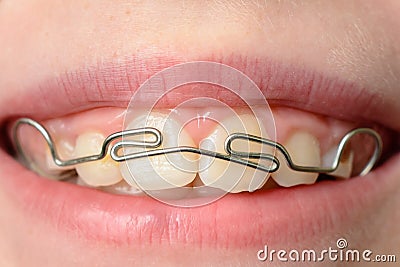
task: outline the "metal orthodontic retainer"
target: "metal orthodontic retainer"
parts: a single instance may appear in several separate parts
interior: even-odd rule
[[[227,161],[229,161],[262,171],[271,173],[276,172],[279,168],[281,163],[275,155],[264,153],[242,152],[232,149],[232,143],[236,140],[243,140],[258,143],[276,148],[284,157],[288,166],[293,170],[302,172],[323,173],[328,174],[335,171],[338,167],[346,145],[355,135],[365,134],[373,138],[375,144],[375,148],[371,157],[359,174],[361,176],[366,175],[375,165],[381,156],[383,144],[380,135],[375,131],[369,128],[358,128],[351,131],[344,135],[338,145],[337,150],[332,165],[328,167],[302,166],[295,163],[284,146],[274,141],[256,136],[243,133],[234,133],[229,135],[225,141],[225,154],[193,147],[181,146],[166,148],[159,148],[163,141],[163,137],[160,131],[154,128],[149,127],[127,130],[110,134],[104,141],[100,153],[94,155],[66,160],[60,159],[52,137],[43,125],[29,118],[20,118],[15,123],[12,130],[15,147],[18,154],[25,161],[27,161],[18,133],[21,126],[26,125],[30,126],[37,130],[44,138],[50,150],[50,152],[55,164],[60,167],[70,166],[103,159],[109,153],[112,159],[118,162],[129,160],[166,154],[185,152],[199,154]],[[152,135],[155,139],[151,141],[117,140],[128,136],[137,136],[140,135]],[[146,151],[132,153],[124,155],[120,155],[119,151],[125,147],[140,147],[150,149]],[[252,161],[249,159],[263,159],[271,162],[270,166]],[[70,178],[65,176],[58,180]]]

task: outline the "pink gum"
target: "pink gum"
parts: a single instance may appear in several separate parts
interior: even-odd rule
[[[315,136],[320,141],[321,151],[323,153],[337,144],[343,135],[354,127],[351,123],[338,120],[295,109],[280,107],[272,107],[276,128],[276,142],[284,143],[287,138],[296,131],[306,131]],[[44,123],[51,134],[57,137],[56,139],[64,139],[73,142],[79,134],[90,131],[101,132],[106,136],[123,129],[125,110],[124,108],[99,108],[66,116],[61,118],[49,120]],[[185,128],[197,144],[211,132],[217,123],[207,119],[205,120],[194,120],[187,124]]]

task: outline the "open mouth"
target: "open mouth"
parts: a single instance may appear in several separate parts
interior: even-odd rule
[[[269,103],[268,109],[256,102],[246,106],[220,88],[204,84],[186,85],[148,112],[136,107],[132,116],[127,104],[145,78],[135,80],[120,73],[104,73],[107,69],[99,71],[92,77],[89,71],[84,79],[82,73],[74,77],[57,77],[57,82],[49,86],[44,99],[38,91],[24,95],[10,111],[2,114],[3,129],[9,128],[15,118],[27,116],[39,121],[53,137],[58,154],[64,159],[78,158],[98,154],[106,137],[119,131],[153,126],[163,134],[163,148],[185,146],[223,153],[226,139],[230,134],[245,133],[281,143],[288,151],[293,161],[302,166],[331,167],[339,142],[350,130],[366,126],[379,133],[383,141],[383,152],[380,163],[367,176],[357,177],[374,152],[374,142],[358,138],[345,149],[335,171],[327,173],[296,171],[288,167],[282,154],[277,153],[276,158],[281,163],[278,170],[270,173],[224,161],[190,153],[178,153],[171,157],[162,155],[118,163],[108,155],[98,161],[62,167],[56,166],[42,137],[32,130],[20,131],[27,154],[33,157],[33,171],[25,168],[9,155],[11,138],[3,136],[2,162],[1,171],[14,178],[2,181],[12,198],[31,214],[62,226],[62,230],[73,231],[85,238],[122,245],[131,244],[152,244],[156,241],[162,245],[171,244],[216,247],[258,247],[268,239],[274,242],[291,243],[293,238],[313,238],[323,231],[332,230],[332,218],[341,217],[345,221],[354,220],[355,213],[389,190],[389,177],[398,161],[397,126],[391,125],[387,118],[377,121],[392,111],[390,101],[371,101],[376,95],[359,94],[365,90],[334,78],[311,76],[293,69],[265,67],[247,73],[255,83]],[[236,147],[238,151],[276,154],[262,145],[245,143]],[[188,100],[209,96],[227,105],[232,114],[217,105],[199,104]],[[266,110],[273,115],[274,129],[269,129],[270,125],[261,123]],[[154,92],[145,91],[141,98],[153,102]],[[61,95],[49,92],[56,83]],[[131,153],[150,150],[130,148],[125,151]],[[103,71],[104,84],[100,85],[97,75]],[[252,161],[261,165],[262,159],[256,158]],[[190,207],[194,199],[204,199]],[[246,73],[244,66],[234,66]],[[376,186],[379,177],[381,187]],[[186,103],[178,109],[173,107]],[[354,95],[344,94],[349,90]],[[32,100],[32,106],[25,105]],[[212,201],[202,201],[213,197]]]

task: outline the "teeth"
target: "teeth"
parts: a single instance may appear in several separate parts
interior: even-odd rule
[[[76,165],[76,170],[81,179],[87,184],[93,186],[106,186],[115,184],[121,181],[122,177],[120,173],[118,164],[108,155],[103,159],[96,161]],[[81,157],[99,154],[101,150],[101,147],[105,138],[102,134],[93,132],[89,132],[81,135],[77,137],[74,153],[74,157]]]
[[[102,188],[103,191],[108,192],[114,194],[119,194],[135,196],[143,196],[146,194],[145,193],[136,187],[133,187],[125,182],[123,179],[122,181],[114,185],[105,187]]]
[[[315,136],[303,131],[297,131],[286,140],[283,145],[288,151],[294,163],[303,166],[313,166],[317,167],[321,166],[320,149],[319,142]],[[318,173],[314,173],[298,172],[291,169],[286,165],[286,160],[278,150],[277,156],[281,164],[277,172],[273,173],[272,176],[277,183],[281,186],[288,187],[303,184],[311,184],[315,183],[318,177]]]
[[[268,179],[268,174],[236,163],[228,162],[205,156],[201,156],[199,163],[199,175],[204,185],[221,189],[227,192],[235,193],[243,191],[254,191],[262,187]],[[200,148],[213,151],[225,153],[224,147],[225,139],[231,134],[236,132],[245,133],[266,137],[266,134],[262,134],[256,118],[249,114],[244,114],[237,116],[228,118],[215,128],[211,134],[200,143]],[[244,152],[261,152],[261,145],[253,143],[248,143],[244,141],[233,146],[233,149]]]
[[[339,178],[350,178],[353,170],[354,153],[350,150],[345,150],[340,160],[338,168],[333,172],[329,173],[330,176],[333,176]],[[322,157],[323,166],[331,167],[334,160],[334,158],[337,152],[337,149],[338,148],[334,147],[327,153]]]
[[[123,176],[127,183],[133,186],[139,186],[143,190],[159,190],[185,186],[193,181],[198,170],[198,155],[190,153],[174,153],[167,155],[163,155],[144,158],[127,161],[126,164],[129,170],[121,170]],[[194,142],[179,121],[166,114],[158,112],[154,112],[148,116],[144,115],[135,117],[135,120],[131,121],[126,129],[131,129],[145,127],[153,127],[161,131],[163,138],[163,142],[161,148],[166,148],[180,146],[186,146],[195,147]],[[132,153],[144,150],[139,148],[126,148],[124,153]]]
[[[73,158],[74,149],[73,145],[65,140],[61,140],[57,142],[56,143],[57,153],[62,160],[67,160]],[[46,168],[49,170],[58,170],[73,169],[73,167],[60,167],[55,164],[52,156],[51,155],[49,150],[47,154],[46,152]]]
[[[221,190],[227,192],[236,193],[246,191],[252,192],[261,188],[281,186],[288,187],[304,184],[314,184],[318,177],[318,173],[297,172],[289,168],[283,155],[277,150],[276,155],[281,164],[277,172],[271,174],[273,180],[268,180],[270,174],[235,163],[206,156],[201,156],[191,153],[175,153],[132,160],[120,164],[111,159],[109,155],[101,160],[76,165],[76,170],[83,184],[97,187],[112,186],[111,190],[120,191],[129,194],[137,194],[143,191],[147,191],[158,196],[160,194],[167,199],[181,198],[191,190],[174,190],[185,186]],[[158,148],[167,148],[179,146],[197,147],[180,121],[172,115],[160,112],[154,112],[149,115],[139,115],[127,125],[126,129],[133,129],[145,127],[153,127],[161,131],[163,138],[162,145]],[[301,166],[330,167],[338,148],[334,147],[321,158],[319,141],[315,136],[303,130],[297,130],[282,144],[288,151],[294,163]],[[260,129],[260,125],[255,117],[249,114],[241,114],[224,120],[204,139],[200,143],[199,148],[226,154],[225,141],[229,134],[236,133],[245,133],[268,138],[264,129]],[[57,145],[59,156],[64,159],[96,155],[100,152],[105,138],[101,133],[93,132],[87,132],[77,137],[75,148],[71,150],[71,145],[67,142],[60,141]],[[328,174],[340,178],[348,178],[352,175],[354,156],[353,151],[345,150],[337,170]],[[235,151],[246,152],[267,153],[272,154],[272,149],[267,146],[242,140],[237,140],[231,145]],[[61,170],[54,163],[51,157],[47,157],[47,166],[48,170]],[[123,150],[128,154],[146,150],[145,148],[128,147]],[[256,158],[250,161],[257,162]]]

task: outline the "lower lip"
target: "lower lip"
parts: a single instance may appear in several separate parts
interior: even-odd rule
[[[268,240],[285,244],[293,244],[293,238],[302,238],[306,239],[321,236],[332,228],[336,218],[340,218],[339,225],[348,223],[357,210],[363,210],[374,204],[376,199],[392,186],[389,182],[400,160],[400,155],[395,156],[387,163],[365,177],[358,177],[345,181],[324,181],[311,186],[303,186],[252,193],[230,194],[212,204],[195,208],[178,208],[169,206],[147,197],[134,197],[108,194],[91,189],[54,181],[42,178],[24,168],[4,152],[0,152],[0,158],[3,163],[0,167],[0,173],[10,178],[0,180],[1,186],[12,200],[16,201],[26,216],[36,216],[55,225],[59,231],[73,231],[87,240],[111,243],[115,245],[138,244],[151,246],[155,242],[169,244],[191,244],[196,246],[245,248],[246,247],[258,247]],[[380,186],[376,186],[378,177]]]

